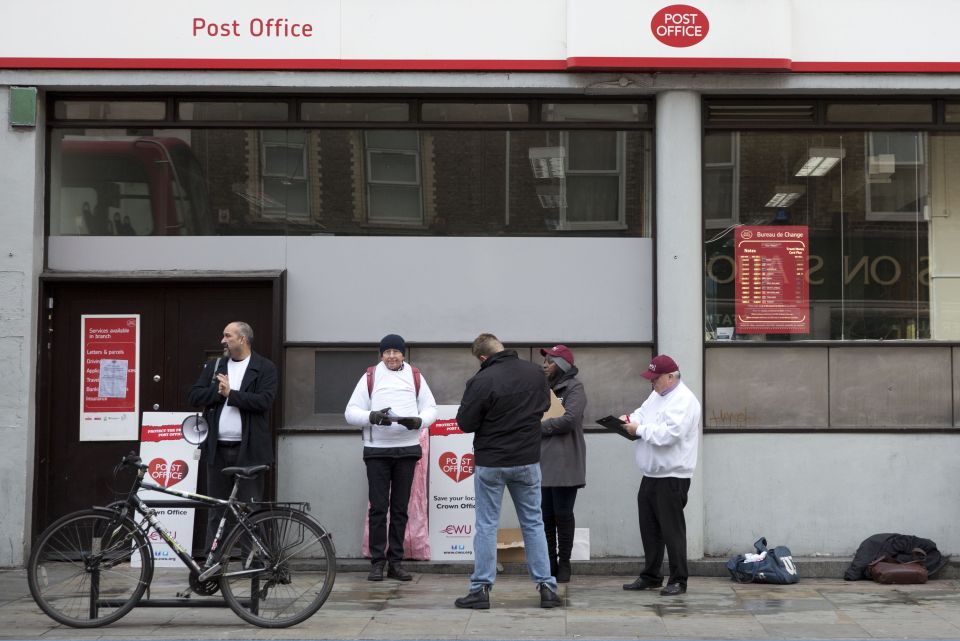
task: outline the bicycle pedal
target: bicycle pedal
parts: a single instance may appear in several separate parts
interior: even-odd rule
[[[176,598],[183,599],[188,599],[190,598],[192,594],[192,590],[188,588],[187,590],[181,592],[177,592],[176,594]]]

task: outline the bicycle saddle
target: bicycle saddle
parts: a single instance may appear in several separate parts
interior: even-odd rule
[[[270,466],[266,464],[257,465],[244,467],[227,467],[222,469],[221,473],[225,475],[231,476],[235,475],[245,479],[252,479],[262,472],[268,470]]]

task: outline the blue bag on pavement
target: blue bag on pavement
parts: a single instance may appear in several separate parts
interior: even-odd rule
[[[733,580],[739,583],[749,583],[792,584],[798,582],[799,576],[792,559],[791,552],[786,546],[777,546],[771,550],[767,548],[767,540],[762,537],[755,542],[756,554],[737,555],[726,563],[726,567],[730,573]]]

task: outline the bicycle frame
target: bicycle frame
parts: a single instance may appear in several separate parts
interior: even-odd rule
[[[216,576],[221,566],[219,562],[221,554],[215,554],[223,536],[228,516],[227,509],[236,518],[236,527],[244,527],[250,534],[253,542],[264,555],[268,554],[261,541],[252,531],[245,514],[247,504],[236,499],[239,483],[235,480],[229,499],[220,499],[201,494],[171,489],[145,480],[147,466],[137,465],[137,477],[123,503],[124,509],[119,513],[126,517],[125,508],[131,508],[145,519],[138,526],[145,536],[150,529],[155,530],[181,560],[201,582]],[[151,504],[138,495],[140,490],[148,490],[182,498],[187,500],[177,503],[177,507],[226,507],[202,567],[194,560],[190,552],[177,542],[157,516]],[[230,576],[241,576],[262,573],[262,568],[230,572]]]

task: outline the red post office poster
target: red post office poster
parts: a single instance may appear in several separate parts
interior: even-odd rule
[[[438,407],[438,419],[430,428],[429,516],[431,561],[462,561],[473,560],[473,543],[475,512],[473,434],[464,433],[458,428],[455,416],[458,406],[442,406]]]
[[[138,440],[139,433],[139,390],[138,381],[139,359],[139,314],[112,315],[81,315],[80,441]]]
[[[148,467],[148,481],[161,486],[189,494],[197,491],[199,468],[199,449],[182,438],[181,422],[194,412],[144,412],[140,434],[140,457]],[[175,541],[187,552],[192,551],[195,508],[155,508],[156,513]],[[153,546],[154,564],[160,566],[183,567],[174,550],[154,531],[150,531],[149,537]],[[151,490],[141,490],[139,496],[145,500],[178,500],[178,497]],[[130,559],[135,568],[139,563],[139,554]],[[141,523],[142,517],[135,515],[136,522]]]
[[[801,334],[810,332],[810,314],[808,272],[808,228],[804,226],[741,226],[736,229],[735,256],[736,269],[735,294],[736,332],[744,334]]]

